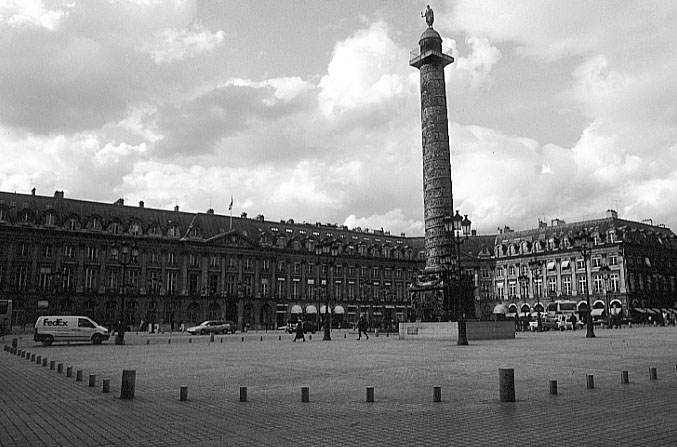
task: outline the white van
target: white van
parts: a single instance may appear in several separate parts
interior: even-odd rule
[[[107,329],[101,326],[86,316],[40,316],[35,324],[34,340],[48,346],[55,342],[87,342],[91,341],[94,344],[100,344],[105,340],[109,340],[109,333]]]

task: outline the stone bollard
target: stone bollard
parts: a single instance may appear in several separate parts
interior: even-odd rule
[[[260,341],[263,341],[263,336],[261,336],[260,339]]]
[[[241,337],[241,342],[244,342],[244,337]]]
[[[247,400],[247,387],[240,387],[240,402],[246,402]]]
[[[188,397],[188,388],[186,385],[182,385],[181,387],[180,385],[180,401],[186,401]]]
[[[348,338],[347,337],[347,334],[344,333],[344,339]]]
[[[281,336],[278,336],[278,341],[281,341]]]
[[[223,337],[220,338],[220,343],[223,343]]]
[[[149,345],[150,344],[150,340],[148,339],[147,338],[147,343],[145,344]]]
[[[301,392],[301,400],[304,404],[305,403],[309,402],[309,387],[302,387]]]
[[[441,402],[441,386],[434,386],[433,389],[433,402]]]
[[[192,343],[192,338],[189,338],[189,343]]]
[[[50,370],[54,370],[56,365],[56,362],[52,360],[52,361],[49,362],[49,366]]]
[[[366,388],[366,402],[373,403],[374,401],[374,387],[372,386]]]
[[[59,374],[63,373],[63,363],[58,363],[57,368],[57,373]]]
[[[590,389],[594,389],[594,377],[592,374],[588,374],[586,377],[587,381],[587,388]]]
[[[657,368],[655,367],[651,367],[650,369],[649,367],[649,372],[650,380],[657,380]]]
[[[123,370],[122,374],[122,378],[120,398],[123,399],[133,399],[135,392],[135,386],[136,370]]]
[[[558,394],[557,385],[557,381],[555,380],[550,380],[550,395],[556,395]]]
[[[95,387],[96,383],[96,375],[94,374],[89,374],[88,385],[90,387]]]
[[[212,333],[214,332],[210,333],[210,342],[213,343],[214,341],[214,333]]]
[[[171,338],[168,339],[168,344],[171,344]]]
[[[68,366],[66,369],[66,377],[72,377],[72,373],[73,369],[72,366]]]
[[[628,372],[627,370],[623,370],[621,373],[621,383],[624,384],[628,384],[629,382],[629,377]]]
[[[109,393],[110,391],[110,379],[103,379],[102,384],[102,392],[105,393]]]
[[[312,341],[312,334],[309,335],[309,340]]]
[[[515,402],[514,370],[515,369],[509,368],[499,368],[499,382],[500,402]]]
[[[76,381],[79,382],[83,381],[83,370],[77,370],[76,373]]]

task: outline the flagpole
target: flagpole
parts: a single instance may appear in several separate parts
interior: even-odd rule
[[[231,193],[231,199],[229,207],[230,215],[230,230],[232,230],[232,213],[233,201],[233,197]]]

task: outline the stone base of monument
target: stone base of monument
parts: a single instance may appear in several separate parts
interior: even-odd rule
[[[413,323],[400,323],[399,328],[399,340],[445,340],[458,341],[458,322],[415,322]],[[511,339],[515,338],[515,325],[512,320],[504,321],[478,321],[468,320],[466,323],[468,341],[499,339]]]

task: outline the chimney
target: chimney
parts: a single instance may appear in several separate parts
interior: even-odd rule
[[[175,205],[174,210],[176,212],[180,211],[179,210],[179,205]]]
[[[242,212],[241,214],[241,218],[245,219],[247,218],[247,214],[246,212]]]
[[[477,236],[477,231],[476,229],[472,229],[471,232],[471,236]]]
[[[63,199],[64,197],[64,191],[58,191],[58,190],[54,192],[54,197],[56,198]]]
[[[119,198],[114,204],[114,205],[123,206],[124,204],[124,200],[123,198]]]
[[[34,186],[31,191],[33,196],[37,195],[36,194],[36,189]]]
[[[209,209],[208,209],[206,213],[210,215],[214,215],[214,210],[215,209],[211,208]]]
[[[138,206],[139,204],[139,208],[144,208],[144,201],[139,201]]]
[[[606,212],[608,218],[618,219],[618,214],[616,210],[610,209]]]

